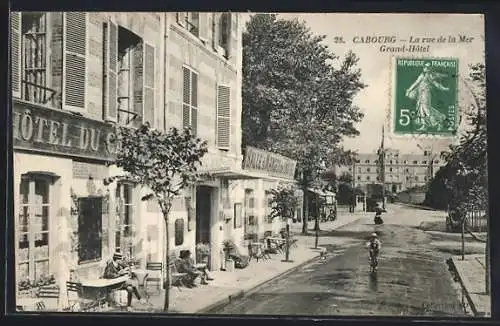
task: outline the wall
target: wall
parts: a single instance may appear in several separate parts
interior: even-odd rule
[[[210,39],[205,43],[190,33],[176,22],[176,12],[169,15],[169,25],[167,49],[168,55],[168,69],[169,73],[167,94],[168,102],[168,110],[166,118],[168,126],[182,127],[182,95],[183,77],[182,68],[185,64],[198,73],[198,133],[201,138],[208,141],[209,146],[216,155],[232,157],[237,160],[241,158],[241,82],[238,78],[238,74],[241,70],[236,61],[237,56],[229,61],[215,52]],[[231,132],[230,136],[231,144],[229,152],[219,151],[213,151],[216,147],[216,94],[218,84],[228,84],[231,88]],[[240,30],[236,17],[233,32],[234,44],[240,44],[241,40]],[[200,20],[210,18],[211,13],[200,13]],[[236,53],[241,53],[241,46],[237,45]],[[234,18],[239,15],[233,14]]]

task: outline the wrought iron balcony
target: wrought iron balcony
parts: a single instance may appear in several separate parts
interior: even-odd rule
[[[29,102],[50,106],[56,108],[61,109],[61,100],[60,95],[57,91],[50,88],[46,87],[24,80],[22,82],[22,99]]]

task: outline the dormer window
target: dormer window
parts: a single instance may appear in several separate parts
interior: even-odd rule
[[[197,12],[188,12],[186,16],[186,27],[190,33],[198,37],[199,35],[199,26],[200,28],[199,19],[199,13]]]
[[[229,56],[230,54],[230,47],[231,25],[231,14],[229,13],[222,13],[219,19],[218,30],[218,44],[225,52],[225,56]]]

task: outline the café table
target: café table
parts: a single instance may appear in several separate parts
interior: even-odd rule
[[[111,304],[110,300],[112,291],[118,289],[130,279],[130,275],[124,275],[119,277],[110,279],[99,278],[97,279],[81,279],[80,282],[83,289],[82,298],[97,300],[97,301],[104,300]]]

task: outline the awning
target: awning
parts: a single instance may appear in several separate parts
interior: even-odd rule
[[[223,168],[225,169],[204,170],[199,172],[200,176],[203,177],[205,176],[230,180],[250,180],[261,179],[277,181],[288,182],[295,182],[295,180],[286,178],[282,178],[262,173],[240,169]]]

